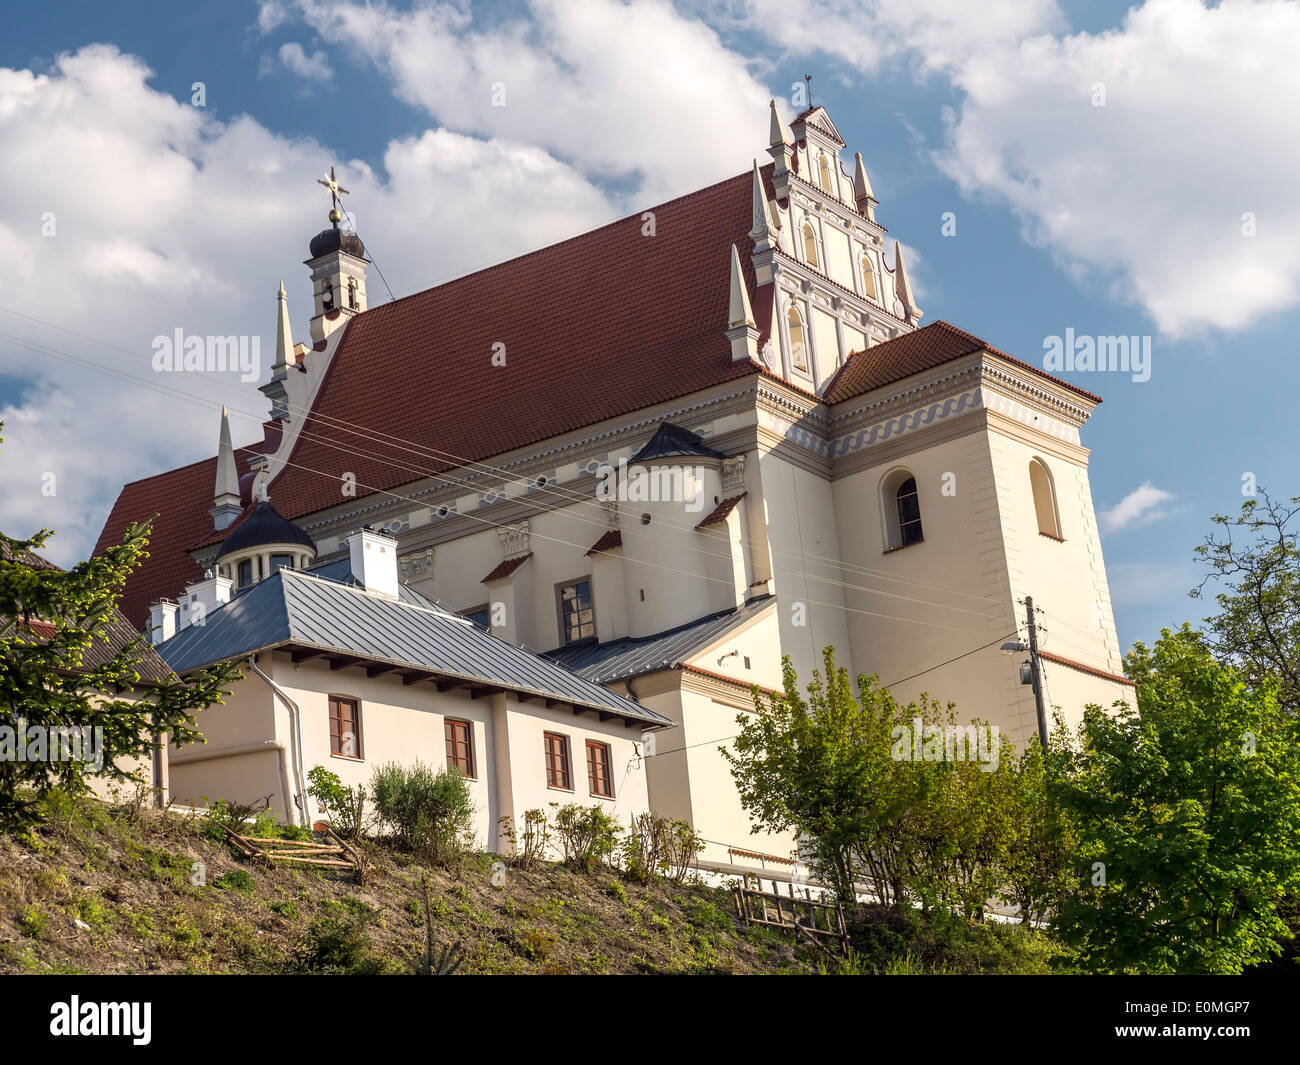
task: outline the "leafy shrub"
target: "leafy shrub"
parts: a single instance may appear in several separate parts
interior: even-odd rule
[[[390,829],[400,845],[430,860],[449,866],[458,866],[474,846],[474,822],[475,808],[466,780],[457,768],[436,771],[418,762],[408,767],[395,763],[387,763],[377,768],[372,779],[371,792],[377,813],[384,825]]]
[[[574,868],[589,872],[606,863],[616,849],[621,828],[600,806],[583,807],[573,802],[558,808],[555,817],[555,829],[562,845],[564,862]]]
[[[280,916],[291,919],[297,917],[299,912],[296,902],[291,899],[272,902],[269,906],[270,911]]]
[[[522,833],[516,831],[513,818],[508,814],[499,819],[501,838],[510,844],[515,864],[526,869],[531,868],[544,859],[550,842],[550,824],[546,810],[535,808],[525,811]]]
[[[668,819],[646,812],[632,818],[630,829],[621,846],[624,869],[629,879],[646,882],[656,875],[663,860],[669,823]]]
[[[228,836],[220,829],[224,828],[241,835],[250,835],[250,821],[256,825],[261,816],[268,811],[270,799],[269,795],[253,803],[244,804],[222,799],[211,801],[208,805],[203,833],[206,837],[218,841],[225,841]]]
[[[648,881],[661,873],[674,883],[681,883],[691,869],[694,858],[704,847],[704,842],[691,825],[681,820],[664,818],[647,812],[634,817],[628,835],[624,838],[621,848],[625,873],[631,880]]]
[[[49,917],[37,904],[31,904],[23,911],[17,922],[19,927],[25,934],[34,938],[40,938],[48,927]]]
[[[298,974],[381,975],[392,971],[392,966],[386,960],[372,952],[367,919],[359,916],[345,917],[324,915],[314,918],[285,967],[286,972]]]
[[[235,869],[227,872],[213,881],[214,886],[222,890],[235,890],[243,892],[251,892],[255,886],[253,878],[247,870],[241,869]]]
[[[363,785],[357,785],[355,789],[344,786],[337,775],[321,766],[316,766],[308,774],[308,794],[317,801],[328,817],[334,830],[345,839],[354,840],[361,836],[365,831],[367,791]]]

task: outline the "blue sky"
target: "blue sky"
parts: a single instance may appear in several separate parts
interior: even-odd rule
[[[886,227],[905,245],[927,321],[942,317],[1039,366],[1047,337],[1066,333],[1152,337],[1150,381],[1119,373],[1062,374],[1106,400],[1083,431],[1122,645],[1205,613],[1185,593],[1200,578],[1191,556],[1215,513],[1236,513],[1246,472],[1278,495],[1300,495],[1295,405],[1300,253],[1296,100],[1300,23],[1297,4],[1152,0],[1142,5],[1015,0],[998,3],[733,0],[725,5],[647,0],[369,6],[338,0],[282,0],[259,4],[64,4],[25,9],[0,44],[0,135],[9,155],[0,205],[0,414],[8,423],[0,479],[0,526],[12,535],[45,523],[59,530],[51,555],[64,562],[86,554],[121,483],[212,453],[220,403],[231,403],[238,439],[251,439],[265,403],[252,385],[229,379],[146,388],[149,337],[172,331],[257,333],[273,349],[275,286],[286,281],[297,335],[305,334],[308,289],[301,261],[327,207],[313,181],[330,162],[339,164],[362,235],[399,295],[554,240],[743,170],[765,149],[768,96],[784,99],[807,72],[850,147],[863,153]],[[507,107],[485,106],[489,85],[503,82]],[[47,471],[59,474],[53,498],[36,487]],[[53,240],[38,231],[47,211],[58,219]],[[193,83],[204,82],[205,107],[191,107]],[[944,212],[956,213],[956,236],[941,234]]]

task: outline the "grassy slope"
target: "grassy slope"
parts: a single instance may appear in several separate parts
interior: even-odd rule
[[[457,877],[376,847],[373,869],[364,887],[328,873],[251,865],[205,834],[198,820],[79,801],[54,805],[53,815],[23,840],[0,837],[0,972],[175,973],[279,972],[302,945],[314,919],[330,918],[338,928],[365,921],[367,950],[386,968],[404,970],[425,945],[419,876],[428,875],[436,939],[461,943],[465,973],[767,973],[815,971],[809,951],[776,932],[737,924],[728,892],[698,886],[636,885],[609,871],[585,876],[558,866],[507,870],[505,885],[493,887],[489,858],[473,863]],[[204,862],[208,887],[191,885],[193,862]]]

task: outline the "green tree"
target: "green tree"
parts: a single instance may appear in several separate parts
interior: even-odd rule
[[[12,741],[19,729],[40,729],[48,736],[59,728],[102,729],[104,761],[100,774],[110,779],[129,779],[130,773],[117,762],[150,754],[164,732],[177,744],[203,740],[192,714],[217,702],[235,676],[234,667],[222,664],[185,682],[159,677],[141,661],[152,653],[138,633],[123,641],[123,630],[131,630],[115,609],[126,579],[145,556],[149,523],[129,527],[121,544],[67,570],[58,569],[37,555],[52,533],[46,529],[23,541],[0,534],[0,730]],[[12,754],[0,754],[0,830],[18,829],[36,819],[36,799],[57,786],[72,793],[85,792],[94,768],[76,760],[19,760]],[[149,682],[142,686],[142,669]]]
[[[912,893],[925,910],[940,908],[973,919],[982,919],[988,901],[999,894],[1004,882],[1004,868],[1015,825],[1019,795],[1014,748],[1008,738],[997,736],[996,760],[983,761],[968,750],[965,757],[902,764],[919,777],[920,788],[910,789],[915,803],[908,824],[911,836],[909,881]],[[951,707],[946,718],[949,726],[957,725]],[[974,729],[984,729],[984,723],[976,723]]]
[[[1259,498],[1245,500],[1238,517],[1214,516],[1216,528],[1196,550],[1199,560],[1208,567],[1208,574],[1191,595],[1202,598],[1212,582],[1223,588],[1214,596],[1221,612],[1206,619],[1209,640],[1221,660],[1238,666],[1253,685],[1270,676],[1277,678],[1279,703],[1293,714],[1300,714],[1300,548],[1296,525],[1300,523],[1300,496],[1286,503],[1273,499],[1262,489]]]
[[[825,676],[815,671],[804,698],[790,658],[783,659],[783,693],[769,696],[766,704],[755,689],[755,714],[737,717],[740,730],[731,750],[722,748],[755,831],[795,831],[807,842],[813,873],[844,899],[852,902],[859,856],[875,842],[887,842],[888,828],[895,817],[894,790],[888,782],[897,769],[890,757],[890,731],[904,716],[888,692],[874,688],[872,679],[860,677],[856,694],[846,670],[835,666],[833,649],[824,651]],[[900,892],[904,873],[896,864],[903,857],[893,848],[883,846],[868,868],[885,892]]]
[[[1028,923],[1045,917],[1050,907],[1056,906],[1066,891],[1066,859],[1073,846],[1073,826],[1051,797],[1052,783],[1059,779],[1068,758],[1069,735],[1060,720],[1046,758],[1035,734],[1019,756],[1014,775],[1015,792],[1006,849],[1002,857],[1003,897],[1020,906],[1022,922]]]
[[[1276,953],[1288,933],[1278,906],[1300,880],[1300,748],[1295,717],[1280,709],[1276,682],[1268,677],[1254,685],[1240,670],[1218,663],[1203,637],[1185,625],[1178,633],[1165,630],[1151,650],[1138,642],[1126,660],[1126,672],[1136,683],[1136,710],[1119,703],[1111,712],[1089,706],[1068,768],[1052,790],[1078,834],[1069,859],[1071,885],[1052,923],[1057,933],[1078,949],[1081,964],[1096,971],[1233,974]]]

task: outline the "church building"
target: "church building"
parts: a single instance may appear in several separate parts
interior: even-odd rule
[[[314,298],[306,339],[296,342],[282,285],[263,440],[235,449],[224,423],[215,457],[124,486],[98,542],[115,543],[127,524],[157,512],[150,557],[127,586],[123,607],[133,622],[156,629],[166,661],[180,673],[236,646],[281,686],[315,662],[300,731],[323,745],[340,700],[356,702],[364,739],[356,776],[366,780],[378,749],[449,765],[458,748],[400,714],[367,713],[368,699],[393,706],[392,691],[458,698],[481,713],[445,712],[490,734],[495,710],[541,714],[498,739],[527,745],[522,754],[494,755],[502,773],[537,772],[526,794],[587,797],[581,745],[606,743],[612,776],[643,774],[643,806],[691,822],[709,842],[706,858],[729,865],[790,859],[792,840],[751,834],[722,753],[759,689],[779,689],[783,655],[807,681],[829,645],[853,674],[874,674],[904,702],[924,693],[1025,743],[1036,731],[1035,698],[1007,644],[1027,639],[1025,597],[1037,607],[1047,702],[1076,723],[1085,705],[1128,698],[1080,430],[1101,399],[940,320],[924,326],[899,243],[888,239],[861,154],[851,155],[825,108],[815,106],[787,121],[773,101],[767,149],[729,179],[576,237],[402,299],[371,305],[366,248],[335,211],[308,251]],[[451,614],[549,674],[547,682],[436,661]],[[249,617],[229,645],[205,644],[256,596],[276,626],[259,647]],[[311,641],[281,618],[309,596],[335,620],[327,641]],[[396,579],[367,580],[357,551],[392,544]],[[549,738],[567,736],[571,788],[556,788]],[[263,742],[242,724],[221,734],[226,746]],[[399,630],[419,616],[439,631],[409,641]],[[371,642],[344,630],[382,625]],[[184,612],[198,609],[206,624],[182,627]],[[219,728],[220,706],[200,723]],[[356,695],[384,683],[391,695]]]

